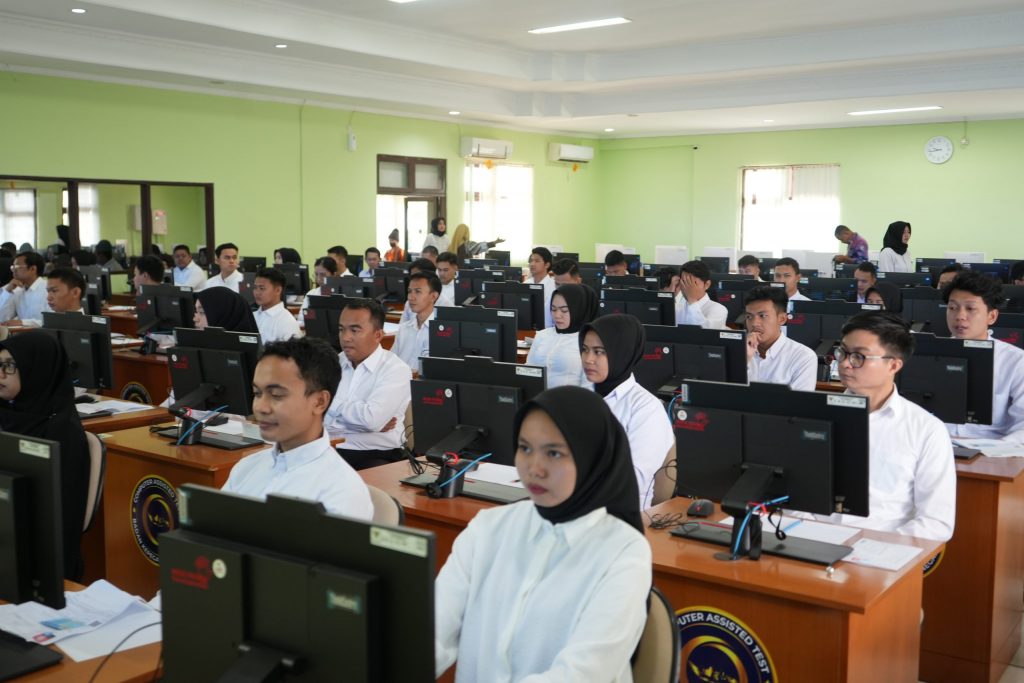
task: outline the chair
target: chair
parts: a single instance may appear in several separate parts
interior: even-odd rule
[[[676,447],[674,441],[661,467],[656,473],[654,477],[654,486],[652,494],[651,506],[656,505],[672,498],[676,495],[676,481],[677,471],[674,465],[676,454]]]
[[[648,617],[632,661],[632,670],[633,680],[637,683],[676,683],[679,679],[680,657],[680,638],[673,608],[661,591],[652,586],[648,602]]]
[[[90,432],[85,433],[89,449],[90,463],[88,486],[83,532],[88,531],[101,501],[105,482],[105,471],[106,447],[102,440],[96,435]]]
[[[369,491],[374,510],[372,521],[378,523],[396,526],[404,524],[405,519],[404,510],[399,502],[384,491],[374,486],[368,486]]]

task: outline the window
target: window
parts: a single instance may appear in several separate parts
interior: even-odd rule
[[[378,194],[417,195],[441,195],[445,194],[446,172],[446,159],[439,159],[408,157],[388,155],[378,155],[377,160],[378,165],[377,176]]]
[[[471,227],[471,238],[475,241],[491,241],[501,237],[507,241],[497,248],[510,251],[512,260],[526,261],[533,246],[533,167],[525,165],[498,164],[473,161],[466,164],[464,182],[465,189],[464,222]],[[453,234],[455,226],[449,225],[448,231]]]
[[[82,183],[78,185],[79,217],[79,242],[83,247],[93,245],[100,240],[99,209],[99,193],[96,185]],[[66,189],[62,192],[62,221],[65,225],[69,225],[68,212],[68,193]]]
[[[35,244],[36,214],[36,195],[34,189],[10,189],[0,191],[0,241],[10,241],[19,246],[26,242]]]
[[[835,253],[837,244],[833,232],[840,221],[839,182],[839,165],[805,165],[797,166],[742,168],[743,194],[741,233],[741,251],[771,251],[779,257],[783,248]]]

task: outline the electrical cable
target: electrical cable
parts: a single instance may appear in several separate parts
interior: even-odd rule
[[[789,496],[783,496],[778,498],[760,503],[748,504],[748,509],[744,517],[732,549],[732,554],[733,558],[737,558],[739,551],[739,546],[748,522],[752,515],[759,510],[764,511],[767,505],[775,505],[789,500]]]
[[[443,488],[465,474],[472,469],[473,466],[483,460],[492,456],[492,453],[487,453],[470,462],[467,466],[461,469],[453,475],[446,481],[438,485],[441,488]]]
[[[145,629],[155,626],[160,626],[162,622],[159,619],[158,621],[144,625],[134,630],[123,638],[103,659],[89,680],[89,683],[94,683],[100,672],[114,654],[133,636]],[[161,658],[162,656],[162,647],[161,649]]]
[[[203,419],[194,421],[194,422],[179,438],[176,445],[180,446],[184,440],[195,428],[201,424],[204,424],[216,414],[228,407],[229,405],[225,404],[209,412]]]

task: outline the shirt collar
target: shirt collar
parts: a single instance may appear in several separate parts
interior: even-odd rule
[[[637,385],[634,375],[631,373],[628,377],[613,389],[606,398],[619,398],[629,392],[633,387]]]
[[[320,437],[286,452],[280,451],[280,444],[274,444],[271,451],[273,469],[283,471],[292,470],[312,462],[322,455],[325,451],[331,447],[327,432],[323,431]]]
[[[281,313],[285,308],[283,301],[275,305],[268,309],[264,309],[260,308],[258,312],[271,317],[275,317]]]
[[[531,540],[538,537],[543,533],[553,533],[560,537],[570,548],[581,540],[584,536],[608,514],[605,507],[598,508],[578,518],[558,524],[554,524],[542,518],[533,504],[528,537]]]
[[[890,411],[893,416],[898,418],[903,412],[905,399],[899,395],[898,389],[894,384],[892,392],[886,400],[877,410],[870,413],[871,415],[880,414],[884,411]],[[847,388],[843,394],[854,395],[854,392]],[[870,400],[869,402],[869,411],[870,409]]]
[[[360,363],[358,367],[361,368],[365,366],[366,370],[372,373],[384,361],[386,350],[378,344],[376,350]],[[345,370],[353,370],[353,366],[345,354],[342,352],[338,355],[344,371]]]

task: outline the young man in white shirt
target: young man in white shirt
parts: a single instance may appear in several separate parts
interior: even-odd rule
[[[567,258],[557,259],[552,265],[551,271],[554,282],[556,288],[566,284],[583,284],[583,280],[580,274],[578,264],[571,259]]]
[[[347,264],[348,253],[346,247],[337,245],[330,248],[327,253],[335,262],[337,266],[337,270],[334,276],[343,277],[350,276],[354,277],[356,275],[348,269]]]
[[[800,269],[799,264],[796,260],[789,257],[785,257],[777,260],[774,270],[774,282],[782,282],[785,286],[785,291],[788,298],[789,302],[798,301],[807,301],[811,299],[799,292],[798,287],[800,279]],[[789,310],[793,307],[790,305]]]
[[[13,277],[0,292],[0,321],[9,326],[38,326],[43,311],[47,310],[46,297],[46,281],[42,276],[46,265],[41,255],[31,251],[26,251],[17,255],[11,268]]]
[[[738,258],[737,265],[738,273],[753,276],[756,280],[761,281],[760,272],[760,261],[756,256],[748,254]]]
[[[175,264],[173,271],[173,280],[175,285],[191,287],[195,291],[200,290],[208,279],[206,273],[193,260],[188,246],[184,244],[178,244],[173,249],[173,257]]]
[[[604,276],[623,276],[628,274],[628,266],[624,255],[620,250],[613,249],[606,254],[604,261]]]
[[[857,290],[857,303],[866,303],[867,290],[874,288],[877,282],[877,269],[875,265],[869,261],[864,261],[858,265],[854,272],[854,278],[856,282]]]
[[[992,340],[994,365],[992,406],[993,416],[991,425],[946,424],[951,437],[998,439],[1024,445],[1024,350],[1008,343],[993,339],[988,329],[997,322],[999,315],[998,307],[1003,301],[1001,282],[976,271],[962,270],[942,292],[946,305],[947,324],[953,338],[979,341]]]
[[[132,279],[136,293],[141,292],[142,285],[158,285],[163,283],[164,269],[164,263],[160,258],[154,255],[148,255],[139,258],[133,267],[133,277]]]
[[[438,255],[435,263],[436,267],[436,274],[440,281],[442,288],[440,296],[437,302],[437,306],[455,306],[455,282],[458,272],[458,259],[455,253],[446,251]]]
[[[788,318],[786,311],[788,302],[783,288],[761,285],[750,290],[744,300],[747,337],[748,381],[784,384],[795,390],[814,391],[816,386],[818,363],[817,355],[809,347],[789,339],[782,332]]]
[[[425,272],[437,275],[435,263],[423,257],[416,259],[410,263],[408,268],[410,276],[420,272]],[[415,319],[416,315],[412,310],[408,301],[403,306],[402,313],[399,320],[399,324],[404,324]]]
[[[245,457],[233,467],[222,490],[263,499],[269,494],[281,494],[320,502],[328,512],[365,520],[373,519],[373,507],[367,486],[349,465],[339,457],[331,445],[323,423],[324,414],[330,405],[342,374],[337,357],[326,343],[318,339],[296,338],[266,345],[255,370],[253,381],[253,412],[263,439],[274,443],[274,447]]]
[[[238,271],[239,261],[239,254],[238,247],[234,244],[229,242],[217,246],[215,250],[216,262],[220,269],[218,274],[209,278],[203,287],[205,289],[216,287],[227,287],[238,294],[239,285],[243,280],[242,274]]]
[[[71,268],[56,268],[46,275],[46,288],[48,311],[63,313],[83,313],[82,301],[87,285],[85,279],[80,272]]]
[[[415,372],[419,372],[419,357],[429,355],[429,321],[436,317],[435,305],[441,293],[441,281],[435,274],[421,271],[409,276],[407,287],[407,299],[408,305],[414,316],[411,320],[401,323],[396,336],[393,352]]]
[[[260,307],[253,313],[263,344],[287,339],[301,335],[299,324],[286,308],[283,299],[286,280],[284,274],[273,268],[261,268],[254,279],[253,296],[255,303]]]
[[[555,288],[554,280],[549,273],[553,257],[550,251],[544,247],[534,247],[528,261],[530,275],[526,279],[527,284],[541,284],[544,288],[544,328],[553,326],[550,310],[551,297]]]
[[[342,351],[340,357],[342,375],[338,390],[323,422],[332,438],[342,437],[346,441],[337,449],[344,459],[357,470],[401,460],[405,413],[411,398],[410,388],[411,370],[399,357],[380,346],[385,316],[382,306],[374,300],[359,299],[351,302],[343,310],[339,319],[339,338]]]
[[[959,263],[953,263],[942,268],[935,286],[940,292],[949,284],[950,284],[959,273],[965,270],[964,266]]]
[[[359,272],[359,277],[372,277],[374,271],[381,266],[381,252],[375,247],[368,247],[364,253],[364,268]]]
[[[702,261],[694,260],[683,264],[680,268],[676,296],[676,324],[698,325],[706,329],[727,329],[728,310],[723,305],[711,300],[707,293],[711,285],[711,273],[709,267]]]
[[[869,516],[832,515],[843,524],[944,541],[952,536],[955,517],[956,477],[952,447],[948,434],[940,421],[922,408],[898,395],[894,379],[912,353],[914,342],[907,323],[891,312],[873,311],[854,315],[842,329],[842,343],[836,352],[840,377],[848,392],[866,396],[869,404]]]

